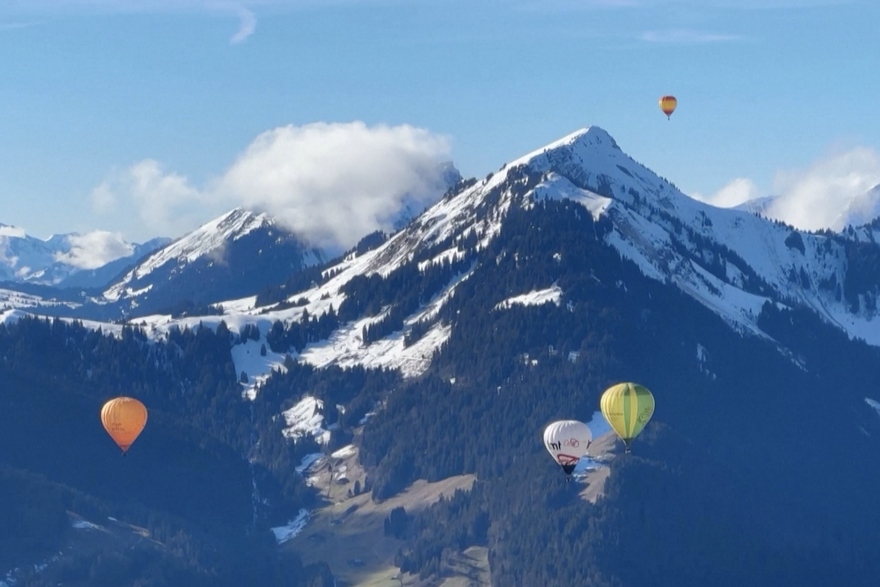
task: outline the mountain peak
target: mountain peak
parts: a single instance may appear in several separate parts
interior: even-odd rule
[[[620,150],[619,146],[610,134],[599,126],[588,126],[577,131],[569,135],[562,141],[567,139],[571,144],[577,144],[597,146],[606,146],[613,149]]]
[[[597,126],[588,126],[577,130],[538,149],[524,155],[507,164],[507,167],[513,167],[522,164],[528,164],[550,153],[572,149],[577,150],[600,150],[604,148],[622,153],[619,146],[607,131]]]
[[[198,230],[212,230],[216,227],[224,227],[231,228],[235,230],[248,230],[249,225],[254,222],[259,223],[271,220],[266,213],[261,213],[246,209],[242,207],[237,207],[202,225]]]

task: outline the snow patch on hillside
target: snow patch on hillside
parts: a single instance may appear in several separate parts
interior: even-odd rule
[[[323,427],[324,420],[323,409],[324,404],[322,400],[309,396],[305,396],[295,405],[282,413],[287,426],[282,432],[285,437],[294,439],[312,435],[319,444],[327,444],[330,439],[330,431]]]
[[[257,296],[250,296],[245,298],[217,303],[212,305],[227,314],[234,313],[242,313],[254,309],[256,305]]]
[[[310,470],[313,465],[321,459],[323,453],[310,453],[302,458],[299,466],[295,467],[296,472],[302,475],[303,474]]]
[[[331,457],[339,459],[351,456],[357,453],[357,448],[353,445],[350,444],[338,450],[331,454]]]
[[[612,199],[600,195],[594,192],[577,187],[569,179],[554,172],[550,172],[532,191],[532,201],[570,199],[584,206],[591,214],[594,220],[604,214],[609,206],[613,203]]]
[[[329,340],[308,345],[301,354],[300,359],[319,368],[333,364],[342,367],[361,365],[368,368],[382,367],[399,369],[405,378],[419,375],[425,371],[429,365],[434,351],[447,340],[451,331],[451,327],[438,324],[433,327],[421,338],[409,347],[404,346],[404,332],[396,332],[367,346],[363,345],[361,333],[362,329],[370,320],[366,319],[343,326],[335,331]]]
[[[276,542],[280,545],[296,537],[307,525],[310,515],[309,511],[305,509],[301,509],[298,514],[294,519],[290,520],[288,524],[284,526],[270,528],[276,537]]]
[[[562,289],[555,285],[549,288],[538,290],[534,290],[530,292],[509,298],[497,304],[494,309],[508,309],[513,305],[521,305],[526,306],[535,305],[539,305],[547,303],[553,303],[559,306],[562,293]]]
[[[44,303],[44,300],[38,296],[5,289],[0,289],[0,308],[6,309],[15,308],[29,308],[36,307]]]
[[[0,323],[5,324],[10,324],[14,323],[20,319],[27,317],[32,315],[26,312],[16,309],[8,309],[0,312]]]
[[[233,345],[231,352],[233,362],[243,390],[243,395],[252,400],[256,397],[257,387],[265,383],[275,369],[286,372],[284,364],[285,356],[271,350],[267,344],[261,340],[255,341],[251,339],[239,344]],[[241,381],[243,372],[246,376],[246,381]],[[261,355],[261,350],[265,346],[265,355]]]
[[[382,319],[384,315],[369,317],[343,325],[334,332],[328,340],[309,344],[300,355],[301,360],[320,368],[333,364],[345,367],[360,365],[367,367],[381,367],[399,369],[404,377],[418,376],[427,369],[435,351],[447,340],[451,332],[450,325],[435,324],[420,339],[409,346],[404,346],[404,337],[407,330],[420,321],[434,319],[442,306],[454,293],[457,286],[471,275],[471,271],[456,275],[445,288],[414,314],[405,320],[403,329],[369,345],[364,345],[362,333],[364,328]],[[317,292],[323,291],[326,285],[306,293],[308,298],[313,299]],[[321,297],[330,292],[325,291]]]
[[[877,401],[866,397],[864,401],[880,415],[880,402]]]
[[[76,529],[89,530],[99,530],[102,528],[97,525],[80,518],[73,520],[72,527]]]
[[[419,271],[423,271],[427,268],[433,265],[439,265],[445,262],[454,262],[464,258],[465,253],[458,248],[454,247],[442,252],[429,260],[419,262],[418,267]]]

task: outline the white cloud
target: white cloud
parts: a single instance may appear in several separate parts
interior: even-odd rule
[[[159,163],[154,160],[145,160],[131,167],[128,173],[129,185],[129,192],[138,205],[141,218],[152,226],[167,226],[171,222],[174,209],[193,202],[197,203],[202,200],[202,195],[194,188],[190,186],[186,178],[177,174],[164,172]]]
[[[258,136],[226,171],[201,189],[192,186],[185,176],[165,172],[155,160],[144,160],[122,173],[115,173],[91,192],[95,210],[120,214],[120,208],[132,208],[145,224],[164,234],[179,235],[224,210],[236,206],[268,212],[299,235],[317,245],[349,247],[366,234],[378,229],[391,230],[395,217],[405,202],[411,205],[434,201],[442,192],[440,163],[449,159],[450,144],[447,138],[408,125],[367,127],[363,122],[346,123],[319,123],[275,128]]]
[[[694,198],[719,207],[735,207],[747,201],[762,200],[756,209],[760,209],[762,215],[779,220],[803,230],[831,229],[839,232],[850,224],[857,226],[869,222],[880,215],[880,152],[868,147],[857,147],[844,151],[836,152],[816,161],[807,168],[778,172],[774,180],[772,194],[762,193],[753,181],[745,178],[734,179],[714,194],[707,196],[697,193],[691,194]]]
[[[728,34],[707,32],[687,29],[668,29],[666,30],[648,31],[641,34],[639,38],[643,41],[654,43],[681,44],[689,44],[719,42],[733,41],[742,40],[741,36]]]
[[[55,260],[83,269],[92,269],[100,267],[112,261],[132,254],[134,250],[133,246],[126,242],[119,233],[113,233],[105,231],[94,231],[83,235],[68,235],[68,241],[71,247],[67,253],[60,253],[56,254]]]
[[[760,196],[761,195],[758,188],[754,182],[746,178],[738,178],[731,181],[714,194],[707,196],[697,193],[690,194],[693,198],[710,204],[718,207],[727,208],[733,207]]]
[[[231,39],[231,43],[234,44],[241,43],[254,33],[256,26],[256,18],[252,12],[245,8],[241,8],[239,14],[241,21],[240,28]]]
[[[642,6],[643,2],[639,0],[499,0],[503,4],[508,3],[512,4],[515,8],[523,10],[536,10],[540,11],[549,10],[561,10],[565,11],[610,8],[629,8]]]
[[[231,37],[230,42],[236,44],[243,42],[256,30],[257,19],[251,8],[258,6],[294,6],[303,4],[305,0],[3,0],[4,5],[0,7],[0,13],[41,15],[77,12],[94,13],[167,13],[196,12],[239,17],[240,23],[237,32]],[[1,31],[4,25],[0,24]]]
[[[767,209],[768,216],[782,220],[799,228],[810,230],[825,228],[841,230],[848,224],[858,225],[869,221],[880,214],[878,203],[880,190],[871,189],[880,184],[880,153],[873,149],[865,147],[857,147],[847,151],[831,155],[814,163],[806,169],[778,173],[774,183],[775,192],[780,194]]]
[[[93,210],[99,213],[108,213],[113,211],[116,206],[116,196],[111,186],[109,181],[103,181],[100,185],[93,189],[90,195],[90,199],[92,203]]]
[[[138,163],[121,173],[114,173],[92,191],[91,196],[94,212],[106,214],[130,214],[133,207],[134,212],[147,227],[163,234],[179,234],[187,230],[191,230],[201,216],[199,208],[209,202],[208,196],[191,186],[186,178],[174,173],[165,173],[158,162],[148,159]]]
[[[252,143],[218,182],[216,190],[225,198],[251,208],[266,210],[299,234],[319,244],[334,244],[345,247],[352,245],[362,236],[377,229],[389,229],[406,196],[422,202],[438,196],[439,162],[449,158],[449,143],[447,139],[408,125],[368,127],[360,122],[281,127],[262,134]]]
[[[0,22],[0,32],[5,31],[10,31],[23,29],[30,28],[39,24],[40,23],[34,22]]]

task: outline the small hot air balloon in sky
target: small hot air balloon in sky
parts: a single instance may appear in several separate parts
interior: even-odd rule
[[[544,444],[548,451],[554,459],[562,468],[566,475],[571,474],[581,457],[585,456],[592,439],[592,435],[588,426],[580,421],[571,420],[555,421],[546,427],[544,434]]]
[[[667,95],[660,98],[659,103],[661,110],[666,114],[669,119],[676,108],[677,104],[677,99],[671,95]]]
[[[101,411],[101,421],[107,432],[122,450],[124,455],[144,428],[147,420],[147,411],[144,405],[136,399],[128,397],[117,397],[105,403]]]
[[[600,401],[601,412],[608,422],[625,444],[626,452],[629,453],[632,440],[641,432],[653,415],[655,404],[654,397],[648,389],[636,383],[627,382],[615,385],[607,389],[603,394]]]

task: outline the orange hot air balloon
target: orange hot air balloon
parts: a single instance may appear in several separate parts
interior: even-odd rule
[[[107,432],[122,450],[124,455],[144,428],[147,420],[147,411],[144,405],[136,399],[128,397],[117,397],[105,403],[101,411],[101,421]]]
[[[667,95],[660,98],[659,103],[661,110],[666,114],[669,119],[676,108],[677,104],[677,99],[673,96]]]

